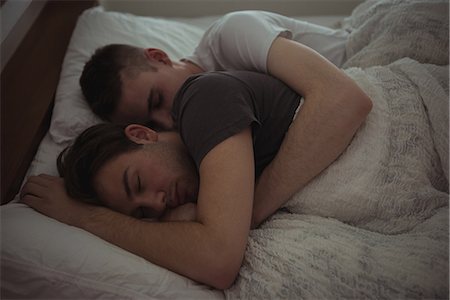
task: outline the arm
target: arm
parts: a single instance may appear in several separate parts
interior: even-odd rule
[[[196,221],[197,219],[197,205],[194,203],[188,203],[181,205],[173,209],[167,210],[164,214],[158,221],[168,222],[181,221]]]
[[[313,50],[296,42],[279,37],[274,42],[269,52],[267,64],[269,73],[278,78],[304,97],[305,101],[297,117],[292,124],[278,153],[260,177],[256,186],[252,224],[255,227],[279,208],[292,196],[335,160],[345,149],[371,109],[372,105],[371,101],[352,79]]]
[[[199,193],[197,222],[146,222],[117,213],[106,208],[90,206],[68,199],[61,185],[58,194],[54,189],[36,185],[30,181],[24,188],[22,201],[41,212],[71,225],[77,226],[150,261],[178,273],[220,289],[228,288],[237,276],[243,257],[250,227],[254,182],[253,152],[250,129],[246,130],[227,139],[218,145],[205,156],[200,167],[200,176],[202,180]],[[68,208],[72,209],[68,215]]]

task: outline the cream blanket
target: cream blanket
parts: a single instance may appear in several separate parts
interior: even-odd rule
[[[396,22],[400,15],[407,16],[408,22],[404,29],[409,32],[414,27],[434,33],[448,30],[448,18],[436,17],[448,3],[440,1],[372,1],[361,5],[364,9],[356,9],[350,20],[361,20],[359,27],[352,28],[348,48],[364,50],[366,55],[349,54],[348,67],[357,61],[366,69],[352,67],[346,71],[372,99],[374,105],[372,111],[345,152],[327,169],[287,203],[284,211],[277,214],[259,228],[252,231],[240,275],[233,287],[226,291],[227,298],[263,299],[386,298],[448,298],[448,70],[448,37],[433,44],[430,39],[418,49],[406,49],[402,54],[392,43],[382,46],[379,41],[394,35],[403,36],[401,24]],[[430,11],[431,22],[417,8],[419,4]],[[407,58],[391,62],[397,55],[410,56],[412,52],[419,61]],[[374,22],[371,18],[380,19],[380,13],[387,13],[382,22]],[[373,43],[362,38],[359,42],[356,36],[373,37]],[[421,39],[420,29],[417,36],[410,35],[409,39]],[[385,26],[383,35],[380,29],[372,26]],[[434,26],[436,22],[447,26]],[[432,61],[441,65],[426,64]],[[395,30],[388,25],[395,24]],[[373,34],[374,29],[381,35]]]
[[[448,183],[434,141],[434,137],[442,139],[442,143],[447,145],[446,155],[441,157],[448,162],[448,128],[439,128],[435,135],[431,124],[442,122],[443,127],[448,125],[448,94],[432,74],[442,72],[448,75],[448,67],[421,64],[406,58],[387,66],[372,67],[365,70],[353,68],[346,71],[365,91],[372,99],[373,109],[347,149],[332,165],[293,198],[286,206],[290,212],[332,217],[349,224],[381,233],[394,234],[406,232],[434,214],[436,209],[448,205]],[[428,111],[441,112],[436,120],[430,118]]]

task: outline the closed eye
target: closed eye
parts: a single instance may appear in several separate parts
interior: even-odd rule
[[[141,180],[140,181],[140,177],[138,174],[137,178],[138,182],[138,190],[137,188],[138,192],[139,193],[140,193],[142,189]]]
[[[157,94],[152,91],[151,89],[149,98],[147,100],[148,111],[149,115],[156,107],[156,109],[160,107],[163,102],[163,98],[159,93]]]
[[[149,113],[151,113],[152,110],[154,105],[154,97],[155,97],[153,89],[150,89],[150,93],[148,98],[147,99],[147,106],[148,106],[147,108]]]
[[[157,102],[152,106],[155,108],[159,108],[161,105],[163,101],[163,99],[161,95],[158,95],[157,100]]]

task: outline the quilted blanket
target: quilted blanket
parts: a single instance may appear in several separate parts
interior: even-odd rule
[[[383,298],[448,298],[448,204],[449,200],[448,181],[448,71],[448,1],[417,1],[369,1],[362,4],[344,24],[351,32],[347,47],[348,58],[346,71],[373,100],[373,109],[347,149],[337,160],[287,203],[285,208],[251,233],[243,265],[235,285],[225,292],[228,298],[262,299],[284,298],[288,299]]]

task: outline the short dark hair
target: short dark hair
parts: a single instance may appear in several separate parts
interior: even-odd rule
[[[127,76],[136,76],[139,72],[151,70],[153,71],[158,70],[148,60],[145,56],[144,49],[124,44],[112,44],[98,48],[89,60],[85,65],[79,81],[84,97],[93,111],[101,118],[108,121],[116,109],[122,93],[122,71],[125,71]]]
[[[121,125],[109,123],[103,123],[91,127],[87,129],[77,137],[73,144],[62,151],[59,155],[57,161],[58,172],[64,179],[66,190],[70,197],[92,204],[103,205],[100,200],[93,186],[93,181],[94,177],[102,166],[109,161],[121,154],[140,149],[142,145],[135,143],[128,138],[125,133],[125,127]]]

